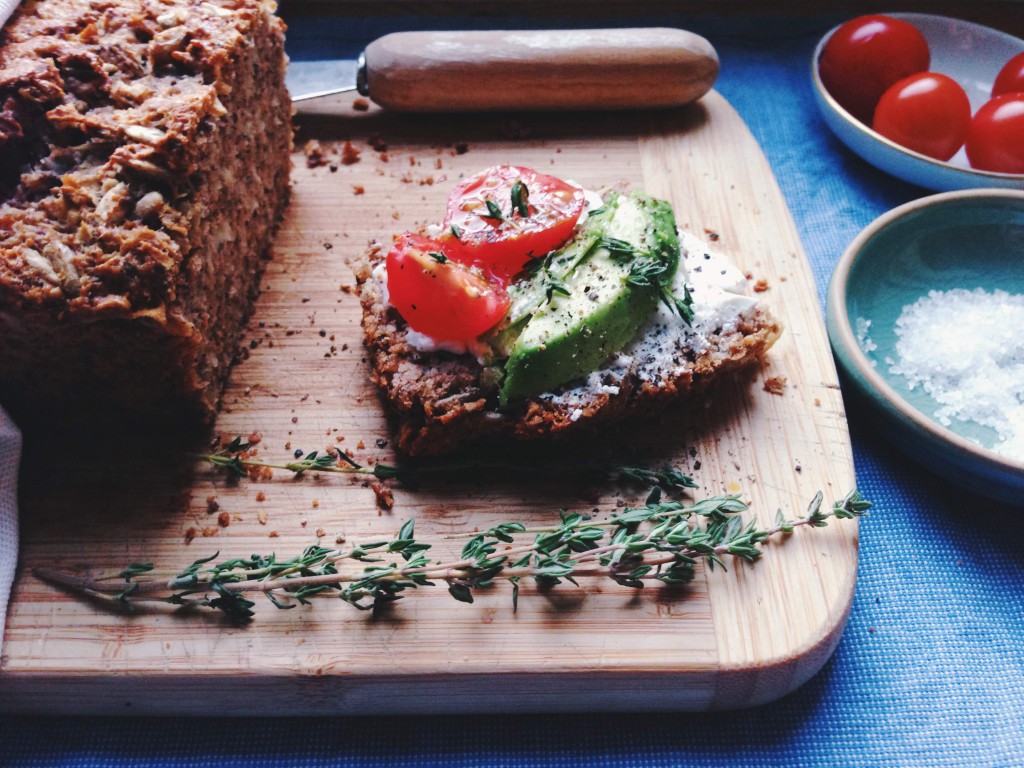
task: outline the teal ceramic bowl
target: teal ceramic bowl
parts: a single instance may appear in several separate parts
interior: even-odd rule
[[[969,190],[932,195],[899,207],[875,220],[852,242],[837,266],[830,284],[827,303],[828,332],[837,363],[847,382],[878,417],[878,424],[895,444],[929,469],[970,490],[1015,505],[1024,505],[1024,462],[992,450],[999,438],[995,430],[970,421],[953,420],[945,427],[937,416],[941,404],[919,386],[912,389],[905,377],[891,370],[898,355],[896,323],[904,309],[933,291],[964,289],[1024,296],[1024,192],[1005,190]],[[937,344],[935,355],[949,354]],[[1024,325],[1016,333],[1024,334]]]

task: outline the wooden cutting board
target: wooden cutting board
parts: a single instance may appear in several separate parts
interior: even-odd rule
[[[34,450],[23,478],[22,562],[9,611],[0,677],[0,708],[25,712],[246,714],[646,710],[744,707],[774,699],[802,684],[823,665],[838,641],[854,593],[858,526],[851,520],[772,544],[759,564],[699,573],[686,590],[632,589],[595,581],[542,594],[525,581],[516,614],[505,583],[468,605],[452,600],[443,587],[415,592],[377,620],[335,600],[282,612],[260,599],[255,623],[235,629],[211,613],[177,614],[155,608],[125,617],[41,583],[29,571],[40,565],[99,575],[145,559],[175,571],[218,550],[223,558],[273,551],[290,558],[319,537],[327,544],[393,536],[403,521],[415,517],[418,537],[437,542],[439,556],[462,545],[443,536],[514,519],[541,525],[563,508],[607,515],[623,504],[641,504],[647,489],[585,486],[540,473],[529,481],[467,478],[394,489],[394,509],[381,510],[371,489],[349,478],[278,474],[261,482],[233,483],[154,436],[121,438],[118,450],[80,448],[55,461]],[[346,99],[303,121],[298,143],[318,137],[334,165],[309,168],[301,150],[295,154],[293,201],[263,279],[263,292],[246,336],[247,358],[235,367],[216,430],[228,436],[261,434],[260,457],[283,461],[294,453],[338,445],[364,460],[392,461],[386,417],[370,384],[360,339],[358,303],[347,261],[374,242],[439,219],[451,185],[461,176],[500,162],[529,165],[597,188],[622,182],[672,200],[680,225],[704,235],[768,288],[761,295],[786,326],[766,365],[720,387],[703,403],[608,436],[620,456],[651,465],[671,464],[696,477],[695,498],[738,491],[768,525],[779,508],[796,517],[819,489],[829,504],[855,486],[847,426],[812,276],[785,204],[755,140],[726,101],[713,91],[697,106],[654,114],[416,117],[353,111]],[[360,152],[357,162],[341,163],[337,154],[346,139]],[[786,379],[781,393],[769,393],[763,383],[772,376]]]

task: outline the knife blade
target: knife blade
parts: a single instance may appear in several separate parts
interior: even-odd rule
[[[385,109],[408,112],[458,112],[465,111],[634,109],[679,106],[700,98],[713,86],[719,71],[718,56],[710,42],[695,33],[673,28],[638,28],[628,29],[422,32],[393,33],[372,41],[359,58],[355,70],[355,84],[315,89],[292,97],[296,104],[345,92],[357,92]]]

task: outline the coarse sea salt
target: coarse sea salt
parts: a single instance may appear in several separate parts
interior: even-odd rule
[[[904,308],[896,323],[896,359],[887,358],[890,372],[904,377],[910,390],[920,387],[939,404],[934,417],[945,426],[950,426],[954,420],[979,424],[995,431],[999,438],[991,449],[1009,458],[1024,462],[1024,296],[1000,290],[989,292],[979,288],[935,291]]]
[[[868,354],[877,350],[878,346],[871,338],[869,334],[872,321],[861,317],[856,318],[856,325],[855,329],[857,342],[862,351]],[[876,367],[878,363],[873,359],[868,359],[872,367]]]

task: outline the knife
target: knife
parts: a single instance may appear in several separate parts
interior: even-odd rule
[[[301,102],[347,92],[358,92],[385,109],[408,112],[457,112],[461,111],[634,109],[679,106],[701,98],[713,85],[720,69],[717,53],[707,40],[692,32],[671,28],[620,29],[405,32],[388,34],[371,42],[358,59],[355,84],[297,95],[292,102]]]

